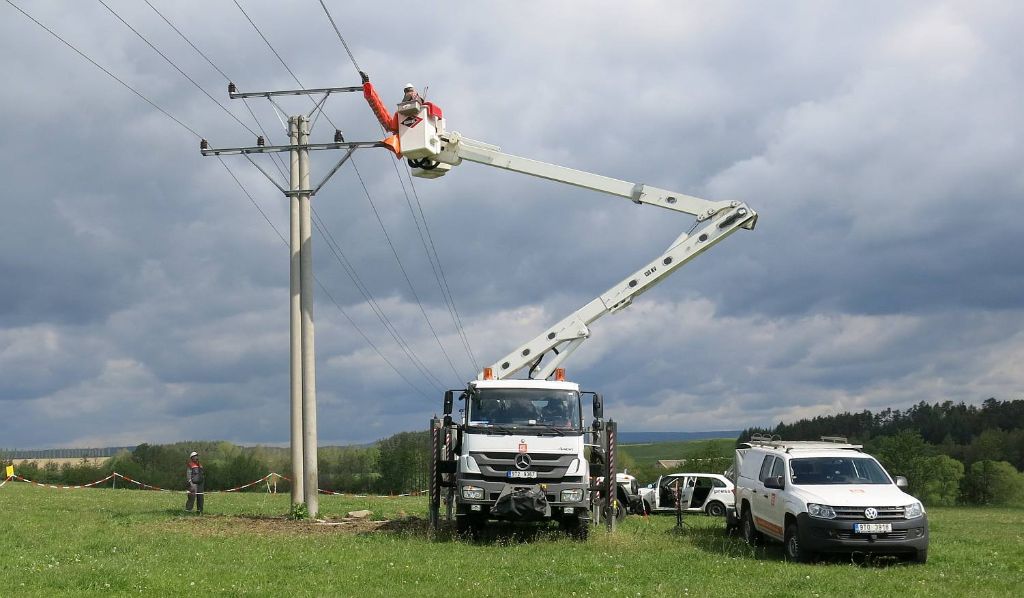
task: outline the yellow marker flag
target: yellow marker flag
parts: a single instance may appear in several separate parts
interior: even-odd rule
[[[9,464],[6,468],[5,473],[5,478],[9,478],[13,476],[14,474],[14,466]]]

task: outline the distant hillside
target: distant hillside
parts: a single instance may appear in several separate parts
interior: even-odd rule
[[[725,431],[693,432],[621,432],[618,433],[619,444],[640,444],[692,440],[724,438],[735,439],[740,432],[737,430],[727,430]]]

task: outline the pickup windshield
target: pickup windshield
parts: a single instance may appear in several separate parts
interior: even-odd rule
[[[469,426],[489,428],[514,428],[534,426],[553,429],[556,433],[560,430],[580,431],[582,423],[580,417],[579,394],[574,391],[547,389],[480,389],[470,395],[467,418]]]
[[[818,457],[816,458],[795,458],[790,461],[790,475],[793,484],[800,485],[878,484],[891,484],[892,482],[886,473],[876,461],[870,458],[830,457]]]

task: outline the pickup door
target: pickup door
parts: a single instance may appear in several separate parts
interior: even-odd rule
[[[757,528],[763,532],[780,540],[784,537],[783,520],[779,515],[783,510],[783,501],[782,491],[775,489],[766,488],[764,482],[770,477],[785,476],[785,463],[783,459],[770,455],[766,455],[760,469],[758,479],[754,483],[754,493],[751,499],[751,510]]]

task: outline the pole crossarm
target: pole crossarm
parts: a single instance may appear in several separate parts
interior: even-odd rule
[[[346,87],[337,87],[272,91],[248,92],[229,92],[230,99],[240,99],[244,98],[282,96],[290,95],[292,96],[325,93],[324,94],[336,93],[363,92],[363,86],[348,86]]]
[[[330,150],[354,148],[371,148],[375,147],[390,148],[381,141],[357,141],[355,142],[341,142],[327,143],[268,146],[258,146],[227,148],[210,148],[200,150],[203,156],[235,155],[246,154],[275,153],[306,149],[311,151],[322,150]]]

